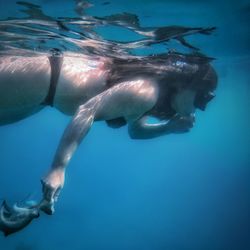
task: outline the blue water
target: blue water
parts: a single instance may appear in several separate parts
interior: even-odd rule
[[[99,16],[125,12],[138,14],[142,26],[179,25],[198,26],[218,26],[217,32],[211,36],[189,38],[208,55],[218,58],[213,64],[219,76],[219,83],[215,98],[204,112],[197,111],[195,127],[187,134],[170,135],[152,140],[138,141],[129,139],[126,128],[115,130],[109,128],[102,122],[95,124],[73,158],[67,171],[66,183],[56,207],[56,213],[52,216],[43,215],[22,231],[5,238],[0,234],[0,250],[75,250],[91,249],[95,250],[108,249],[120,250],[124,249],[163,250],[244,250],[250,249],[250,100],[250,37],[249,32],[250,18],[250,1],[224,1],[146,0],[106,1],[90,1],[96,5],[88,10],[88,14]],[[46,108],[36,115],[12,125],[0,127],[0,198],[6,198],[12,202],[24,199],[28,195],[40,197],[40,179],[46,172],[49,167],[61,135],[70,118],[50,108]],[[31,2],[41,5],[50,16],[74,16],[74,1],[53,1],[45,0]],[[0,0],[0,18],[20,16],[14,1]],[[102,34],[107,37],[118,35],[112,30]]]

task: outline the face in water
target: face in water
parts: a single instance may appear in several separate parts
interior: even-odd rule
[[[215,96],[215,95],[212,91],[208,91],[208,92],[201,93],[197,93],[194,101],[194,105],[195,107],[201,109],[199,110],[205,111],[206,107],[209,101],[210,102]]]

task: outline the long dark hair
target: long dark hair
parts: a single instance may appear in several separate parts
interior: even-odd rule
[[[197,104],[205,103],[205,93],[206,93],[215,89],[217,84],[217,77],[215,72],[210,63],[215,58],[211,58],[199,53],[191,54],[186,54],[174,52],[169,52],[169,53],[153,56],[130,58],[132,59],[124,59],[118,58],[113,59],[111,69],[107,83],[107,87],[111,87],[122,82],[137,78],[137,77],[150,78],[154,80],[158,83],[160,91],[159,92],[159,97],[155,106],[146,114],[154,116],[160,119],[170,119],[175,114],[175,110],[171,106],[171,100],[173,96],[178,90],[188,88],[194,89],[197,93],[198,97]],[[127,124],[119,120],[122,125]]]

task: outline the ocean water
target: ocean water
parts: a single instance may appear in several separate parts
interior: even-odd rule
[[[216,59],[213,64],[218,74],[219,82],[215,98],[208,106],[206,112],[196,111],[196,125],[189,133],[170,135],[150,140],[130,140],[126,127],[114,130],[109,128],[102,122],[95,123],[75,154],[67,171],[66,182],[53,216],[42,215],[23,230],[8,237],[0,236],[0,250],[81,250],[85,249],[130,250],[250,250],[250,83],[250,37],[249,33],[250,21],[250,0],[212,0],[208,1],[188,0],[109,0],[92,0],[93,6],[85,10],[88,15],[100,17],[124,12],[137,14],[142,27],[152,26],[177,25],[197,27],[218,27],[211,36],[191,36],[187,39],[200,48],[203,53]],[[60,138],[70,118],[48,107],[37,114],[17,123],[0,127],[0,199],[6,199],[10,202],[20,201],[28,197],[41,197],[40,179],[48,170]],[[38,4],[49,17],[76,17],[74,0],[38,0],[29,3]],[[12,0],[0,0],[0,19],[25,17],[24,7]],[[114,27],[107,30],[100,28],[99,33],[107,39],[116,39],[120,41],[133,40],[135,35],[130,31],[119,31]],[[150,53],[162,52],[167,48],[160,44],[151,49]]]

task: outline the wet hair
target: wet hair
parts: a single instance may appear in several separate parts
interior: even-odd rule
[[[214,90],[215,90],[217,86],[218,78],[216,73],[212,66],[208,63],[202,70],[201,79],[198,79],[198,81],[195,85],[196,95],[194,102],[194,106],[199,109],[203,111],[205,110],[208,103],[215,97]]]
[[[171,105],[171,100],[176,93],[181,89],[185,89],[190,88],[196,91],[197,93],[194,104],[196,108],[204,109],[206,105],[211,99],[208,93],[213,91],[217,85],[217,76],[210,63],[213,59],[200,54],[185,54],[173,52],[169,52],[169,53],[156,56],[151,56],[126,59],[117,58],[113,59],[107,83],[108,88],[120,83],[126,81],[139,77],[152,79],[157,82],[160,90],[158,99],[154,107],[149,111],[146,114],[153,116],[161,120],[165,119],[166,120],[171,118],[176,112]],[[109,127],[118,128],[127,124],[124,118],[120,117],[112,120],[107,121]]]

